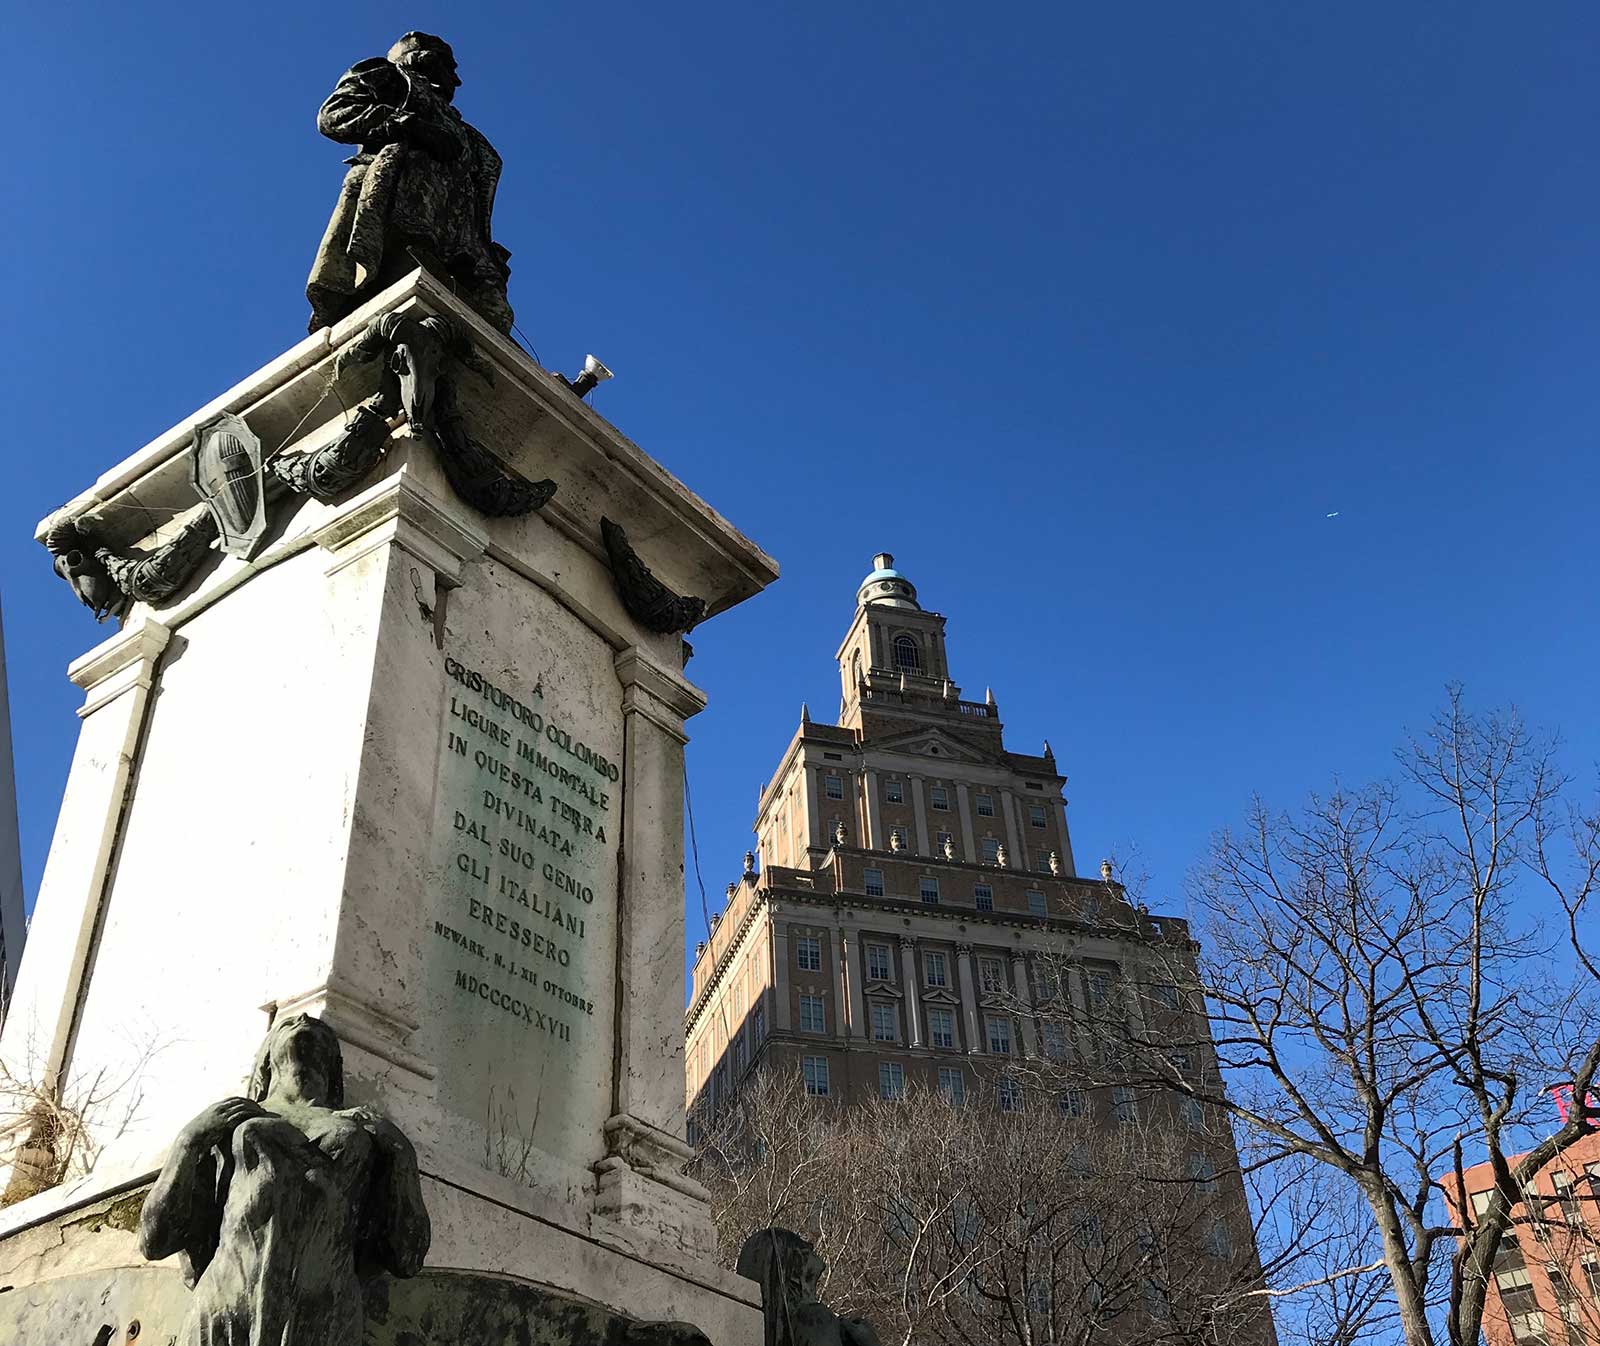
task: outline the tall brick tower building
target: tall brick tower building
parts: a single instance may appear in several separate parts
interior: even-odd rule
[[[1171,968],[1192,956],[1185,922],[1134,910],[1109,874],[1078,875],[1060,772],[1047,742],[1039,755],[1008,750],[995,697],[967,700],[949,674],[944,617],[924,609],[910,580],[882,553],[858,589],[855,614],[836,656],[843,681],[839,724],[802,720],[760,799],[754,827],[759,845],[695,959],[687,1039],[687,1094],[690,1106],[711,1104],[762,1056],[798,1061],[811,1091],[831,1097],[894,1096],[916,1080],[960,1098],[983,1095],[1005,1107],[1017,1096],[1007,1068],[1023,1058],[1091,1052],[1096,1020],[1114,1012],[1141,1015],[1140,1029],[1171,1019],[1174,1040],[1210,1039],[1180,1003]],[[1113,1117],[1150,1103],[1113,1088],[1086,1103]]]

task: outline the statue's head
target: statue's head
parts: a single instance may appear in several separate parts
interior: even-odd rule
[[[392,46],[387,55],[389,61],[405,70],[409,75],[427,81],[448,103],[461,83],[452,49],[448,43],[434,35],[413,31],[405,34]]]
[[[258,1053],[249,1091],[252,1099],[262,1102],[271,1093],[274,1079],[291,1076],[300,1082],[302,1092],[328,1108],[339,1109],[345,1105],[341,1047],[337,1035],[329,1026],[305,1013],[282,1016],[273,1023]]]
[[[817,1287],[826,1269],[826,1264],[809,1241],[793,1231],[774,1227],[756,1231],[745,1242],[736,1263],[736,1274],[759,1281],[769,1302],[778,1294],[792,1307],[815,1299]]]

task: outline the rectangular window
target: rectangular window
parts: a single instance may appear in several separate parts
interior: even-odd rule
[[[964,1073],[960,1068],[950,1067],[941,1067],[938,1072],[938,1087],[940,1092],[951,1105],[960,1106],[965,1102],[965,1088]]]
[[[1044,893],[1036,890],[1027,890],[1026,895],[1029,912],[1034,915],[1043,916],[1047,914],[1047,905]]]
[[[997,1083],[997,1100],[1001,1112],[1018,1112],[1022,1110],[1023,1102],[1023,1093],[1021,1083],[1010,1075],[1002,1075]]]
[[[945,787],[933,786],[930,790],[930,803],[933,810],[948,811],[949,807],[948,793]]]
[[[1010,1055],[1012,1049],[1011,1026],[1009,1017],[992,1015],[986,1017],[989,1052],[993,1054]]]
[[[980,793],[975,795],[975,813],[981,817],[995,817],[995,811],[993,795]]]
[[[1179,994],[1177,986],[1172,983],[1156,983],[1151,988],[1151,998],[1162,1009],[1170,1012],[1177,1011],[1179,1007]]]
[[[1497,1286],[1502,1292],[1512,1292],[1531,1288],[1532,1283],[1530,1274],[1525,1265],[1515,1267],[1495,1273],[1494,1279]]]
[[[974,888],[974,900],[977,910],[984,911],[993,911],[993,890],[990,884],[976,884]]]
[[[1111,974],[1103,969],[1089,969],[1085,974],[1085,980],[1088,1002],[1091,1009],[1105,1008],[1109,1000],[1111,987]]]
[[[937,878],[931,877],[922,877],[919,882],[919,892],[921,900],[924,904],[935,905],[939,903],[939,887]]]
[[[1230,1231],[1225,1221],[1217,1220],[1212,1224],[1205,1241],[1206,1252],[1213,1258],[1219,1260],[1230,1260],[1233,1254],[1233,1245]]]
[[[946,831],[941,831],[936,834],[935,842],[937,855],[944,855],[947,846],[953,848],[953,835]]]
[[[1573,1180],[1569,1173],[1558,1171],[1552,1175],[1554,1191],[1560,1205],[1564,1221],[1569,1225],[1581,1227],[1583,1223],[1582,1208],[1575,1194]]]
[[[991,837],[984,837],[981,841],[981,851],[984,862],[996,863],[998,859],[999,842],[997,838]]]
[[[1546,1343],[1547,1339],[1544,1314],[1541,1310],[1536,1309],[1508,1315],[1513,1337],[1517,1342]]]
[[[1059,1062],[1067,1059],[1067,1035],[1064,1025],[1059,1022],[1047,1020],[1041,1025],[1044,1055],[1050,1060]]]
[[[802,1032],[825,1033],[825,1010],[822,996],[802,993],[799,998],[799,1027]]]
[[[1215,1167],[1209,1157],[1202,1155],[1191,1155],[1189,1165],[1191,1178],[1201,1193],[1211,1195],[1217,1191],[1216,1172]]]
[[[880,1097],[889,1100],[897,1100],[904,1097],[904,1076],[902,1064],[892,1062],[880,1062],[879,1067],[879,1083]]]
[[[814,937],[800,937],[797,941],[797,965],[800,971],[819,971],[821,967],[820,950],[820,941]]]
[[[1206,1111],[1205,1106],[1200,1100],[1193,1098],[1184,1098],[1180,1106],[1181,1115],[1186,1126],[1192,1132],[1202,1133],[1206,1131]]]
[[[933,987],[944,987],[948,985],[948,967],[947,956],[942,952],[928,952],[923,955],[925,983]]]
[[[885,784],[885,803],[901,804],[904,800],[903,783],[897,780],[887,780]]]
[[[752,1009],[751,1020],[751,1034],[754,1040],[759,1042],[765,1035],[765,1014],[764,1005],[758,1004]]]
[[[1050,872],[1049,852],[1044,849],[1039,849],[1036,853],[1034,866],[1036,871],[1044,873]]]
[[[1070,1087],[1061,1091],[1058,1100],[1059,1110],[1064,1116],[1077,1119],[1087,1116],[1087,1100],[1083,1089]]]
[[[871,1010],[872,1036],[875,1041],[893,1042],[898,1040],[897,1012],[893,1005],[881,1003],[872,1003]]]
[[[1029,805],[1029,819],[1031,827],[1037,829],[1045,829],[1047,824],[1046,811],[1043,805]]]
[[[1119,1124],[1129,1124],[1137,1122],[1138,1118],[1137,1100],[1133,1089],[1128,1086],[1115,1086],[1112,1090],[1112,1119]]]
[[[868,979],[887,981],[892,979],[891,959],[889,947],[881,944],[869,944],[867,947]]]
[[[825,797],[829,799],[840,800],[844,799],[843,780],[838,775],[830,774],[824,778]]]
[[[979,959],[980,983],[981,990],[988,994],[1003,994],[1005,987],[1003,963],[999,958],[985,957]]]
[[[928,1013],[929,1034],[931,1046],[942,1048],[950,1048],[954,1046],[954,1014],[950,1009],[940,1008],[931,1008]]]
[[[897,849],[904,849],[908,847],[909,843],[907,830],[903,827],[896,826],[891,829],[891,841],[898,843]]]
[[[802,1067],[806,1094],[814,1096],[829,1096],[829,1064],[827,1058],[818,1056],[807,1056],[802,1058]]]
[[[866,868],[863,872],[863,884],[866,895],[880,897],[885,894],[884,873],[880,868]]]

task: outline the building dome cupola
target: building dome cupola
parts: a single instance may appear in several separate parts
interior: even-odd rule
[[[885,551],[876,555],[873,560],[874,568],[864,579],[858,589],[857,598],[858,606],[880,606],[920,610],[914,585],[900,572],[894,568],[894,557]]]

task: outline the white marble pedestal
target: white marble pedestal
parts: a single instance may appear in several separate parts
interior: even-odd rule
[[[469,432],[521,474],[558,482],[555,499],[526,518],[488,519],[455,496],[424,433],[398,424],[384,462],[338,504],[290,495],[274,501],[268,538],[249,562],[215,553],[170,604],[135,608],[124,625],[70,668],[85,693],[79,740],[0,1056],[15,1073],[73,1089],[95,1075],[128,1087],[94,1124],[103,1147],[90,1171],[0,1211],[0,1264],[9,1239],[149,1181],[177,1129],[203,1105],[241,1090],[271,1014],[305,1008],[338,1029],[351,1101],[376,1103],[417,1143],[435,1232],[429,1266],[518,1277],[641,1317],[686,1319],[729,1346],[760,1341],[757,1288],[717,1266],[705,1193],[683,1175],[683,724],[705,701],[684,675],[681,637],[647,632],[624,611],[600,540],[600,517],[614,518],[664,584],[705,598],[713,615],[775,579],[773,561],[566,388],[419,272],[334,329],[320,331],[112,470],[65,508],[119,547],[159,544],[193,503],[185,462],[193,425],[224,409],[240,414],[269,449],[292,453],[330,441],[346,422],[338,397],[324,396],[334,356],[379,311],[435,312],[468,333],[494,375],[456,374]],[[121,1235],[69,1268],[81,1272],[131,1255]],[[24,1284],[32,1262],[5,1274]]]

